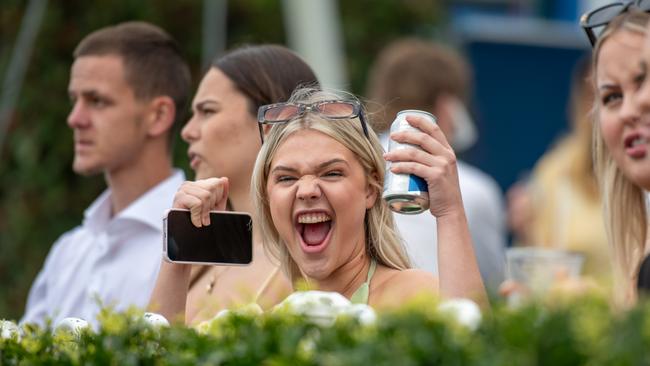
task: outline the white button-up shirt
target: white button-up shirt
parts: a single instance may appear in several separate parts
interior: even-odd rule
[[[185,178],[181,170],[176,170],[174,174],[148,191],[115,216],[111,217],[111,193],[110,189],[101,194],[85,212],[83,223],[60,237],[52,248],[30,291],[24,316],[20,323],[33,322],[44,324],[46,318],[51,318],[54,324],[66,317],[76,317],[84,319],[96,326],[98,313],[102,307],[111,306],[118,311],[124,310],[130,306],[145,307],[148,303],[158,274],[162,251],[162,218],[166,210],[171,208],[174,195]]]

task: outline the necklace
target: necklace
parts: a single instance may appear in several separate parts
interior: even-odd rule
[[[217,282],[217,279],[225,273],[230,267],[222,266],[218,267],[216,266],[210,269],[209,269],[208,273],[205,273],[209,276],[208,278],[208,282],[205,287],[206,293],[211,294],[215,287]]]
[[[206,292],[209,294],[211,294],[214,287],[214,285],[216,281],[216,279],[214,275],[212,275],[209,282],[206,286]]]

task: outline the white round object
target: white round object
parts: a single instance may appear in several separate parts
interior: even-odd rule
[[[287,297],[282,303],[277,306],[281,309],[287,309],[292,312],[305,316],[315,323],[324,326],[329,326],[333,324],[337,317],[343,310],[351,305],[350,301],[340,294],[335,292],[313,291],[305,291],[301,292],[296,292]]]
[[[366,325],[375,324],[377,316],[373,308],[368,305],[364,304],[352,304],[342,310],[342,314],[350,315],[358,320],[361,324]]]
[[[170,325],[168,321],[163,315],[155,313],[150,312],[146,312],[145,314],[144,312],[143,318],[147,324],[148,324],[156,328],[164,327],[168,327]]]
[[[299,313],[319,311],[330,312],[332,310],[337,310],[351,305],[350,301],[340,294],[335,292],[315,291],[304,291],[300,292],[296,292],[288,296],[282,303],[288,305]]]
[[[78,337],[84,329],[89,328],[89,323],[83,319],[72,317],[67,317],[60,320],[56,325],[54,329],[54,333],[61,331],[68,332]]]
[[[480,324],[482,316],[479,306],[471,300],[462,298],[457,298],[455,299],[451,299],[441,302],[438,307],[438,311],[449,315],[453,317],[455,321],[471,330],[476,330]]]
[[[21,336],[19,327],[12,321],[6,320],[0,320],[0,338],[5,339],[9,339],[14,338],[20,340]]]

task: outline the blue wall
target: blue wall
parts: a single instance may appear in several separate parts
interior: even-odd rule
[[[465,51],[474,68],[475,78],[474,110],[479,134],[479,141],[473,148],[462,155],[465,160],[479,167],[494,177],[505,191],[522,173],[531,169],[536,161],[545,151],[568,127],[568,103],[571,78],[574,65],[585,53],[584,49],[550,47],[469,40],[464,45]]]

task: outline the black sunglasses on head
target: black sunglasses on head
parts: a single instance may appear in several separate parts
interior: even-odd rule
[[[620,2],[616,2],[599,7],[582,15],[579,23],[586,33],[592,47],[596,44],[598,37],[604,28],[617,16],[631,9],[636,9],[645,12],[650,12],[650,0],[633,0],[635,1]],[[596,33],[595,28],[603,27]]]
[[[258,110],[258,126],[262,143],[264,142],[262,125],[267,124],[278,124],[287,123],[304,115],[309,112],[316,113],[325,118],[332,120],[359,118],[364,135],[369,138],[366,120],[360,103],[355,101],[335,100],[326,100],[308,104],[284,102],[261,106]]]

